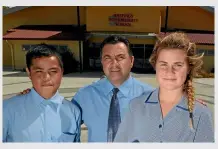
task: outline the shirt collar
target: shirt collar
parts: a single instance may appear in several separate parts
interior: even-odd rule
[[[156,89],[148,95],[146,99],[145,98],[145,103],[148,103],[155,104],[159,103],[159,88]]]
[[[32,100],[34,100],[34,102],[38,105],[43,102],[50,102],[58,104],[61,104],[64,98],[64,97],[61,96],[58,91],[50,98],[49,99],[45,99],[36,92],[34,88],[32,88],[30,92],[32,96]]]
[[[97,85],[99,85],[101,90],[102,90],[103,93],[107,96],[114,87],[107,78],[104,78],[100,80],[97,82]]]
[[[122,84],[120,84],[122,85],[118,87],[119,91],[126,97],[128,97],[128,94],[132,85],[133,79],[131,76]],[[112,90],[112,89],[116,87],[112,84],[111,83],[107,78],[105,78],[101,80],[96,83],[100,83],[101,82],[103,86],[101,86],[105,95],[107,96]]]
[[[133,77],[132,79],[131,74],[128,79],[122,84],[121,85],[120,87],[119,85],[119,91],[126,97],[128,97],[129,92],[133,84]]]
[[[176,107],[178,111],[189,111],[188,108],[188,101],[187,103],[188,99],[185,97],[187,96],[183,96],[180,102],[179,101],[179,105],[178,103]]]
[[[158,104],[159,102],[159,88],[156,89],[148,95],[145,101],[145,103],[154,104]],[[182,99],[181,97],[180,101],[176,106],[177,110],[180,111],[188,111],[187,99],[186,96],[182,96]]]

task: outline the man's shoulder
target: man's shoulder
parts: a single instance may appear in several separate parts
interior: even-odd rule
[[[96,81],[98,82],[93,82],[93,83],[80,88],[77,92],[77,94],[80,93],[78,94],[82,93],[81,94],[87,93],[91,93],[91,91],[98,89],[99,89],[104,85],[105,81],[106,80],[101,79],[103,80]]]
[[[133,82],[133,83],[135,86],[144,88],[150,90],[154,90],[154,88],[150,85],[139,80],[133,77],[132,76]]]
[[[66,108],[69,109],[71,109],[69,110],[73,113],[72,114],[80,115],[80,110],[78,106],[79,105],[77,105],[66,99],[63,99],[62,104],[63,102],[62,106],[63,104],[64,108],[62,108],[66,110]]]
[[[79,110],[77,105],[74,104],[70,101],[66,99],[62,99],[64,100],[62,101],[63,105],[65,105],[73,109],[78,110]]]
[[[154,90],[150,90],[143,92],[141,95],[135,98],[130,101],[130,105],[131,109],[137,109],[141,107],[144,107],[144,104],[146,100],[153,91]]]

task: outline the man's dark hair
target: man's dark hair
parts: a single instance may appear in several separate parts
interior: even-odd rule
[[[26,54],[26,63],[27,67],[29,70],[30,72],[30,68],[32,64],[32,60],[36,58],[45,57],[55,56],[57,57],[61,68],[63,69],[63,64],[61,55],[59,53],[56,48],[50,45],[48,45],[43,43],[41,44],[36,45],[32,48],[30,48],[30,49]]]
[[[107,44],[115,44],[120,43],[120,42],[125,44],[127,46],[128,52],[130,56],[133,56],[133,53],[130,47],[130,43],[125,37],[112,35],[113,36],[109,36],[106,38],[104,40],[101,44],[100,47],[100,58],[102,55],[102,51],[103,47]]]

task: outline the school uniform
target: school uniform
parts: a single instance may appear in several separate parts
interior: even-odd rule
[[[194,129],[190,128],[189,123],[189,113],[188,109],[187,100],[185,96],[182,97],[177,105],[174,106],[164,118],[162,118],[162,114],[158,94],[159,96],[159,87],[155,91],[145,94],[131,101],[127,112],[123,120],[120,125],[114,142],[214,142],[214,131],[212,118],[212,114],[209,108],[197,102],[195,102],[193,114],[193,119]]]
[[[81,114],[79,108],[77,107],[69,101],[68,101],[57,92],[54,96],[46,100],[42,97],[32,88],[28,94],[23,95],[19,95],[3,101],[3,142],[80,142],[80,134]]]
[[[107,142],[108,140],[108,124],[110,105],[113,94],[113,89],[116,88],[107,78],[104,78],[100,80],[82,88],[78,91],[74,97],[73,96],[72,102],[79,106],[82,112],[82,119],[84,123],[88,128],[88,142]],[[142,83],[134,78],[130,76],[122,85],[118,87],[119,93],[118,91],[117,96],[119,103],[119,108],[121,120],[122,122],[123,117],[125,114],[126,110],[128,107],[129,103],[132,99],[137,97],[141,95],[145,92],[149,92],[155,89],[146,84]]]

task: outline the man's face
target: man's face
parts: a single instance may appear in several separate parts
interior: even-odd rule
[[[26,70],[28,74],[28,75],[32,82],[34,88],[40,95],[46,99],[50,98],[55,94],[59,87],[61,83],[61,80],[63,75],[63,71],[60,66],[58,59],[56,56],[52,56],[48,57],[43,57],[32,59],[32,66],[31,64],[30,69],[29,71],[27,67]]]
[[[102,52],[101,62],[103,67],[103,70],[108,79],[112,82],[111,83],[115,85],[115,86],[119,86],[120,85],[129,77],[131,69],[133,66],[134,61],[134,57],[129,55],[127,47],[124,43],[120,42],[119,43],[113,44],[107,44],[103,47]]]

